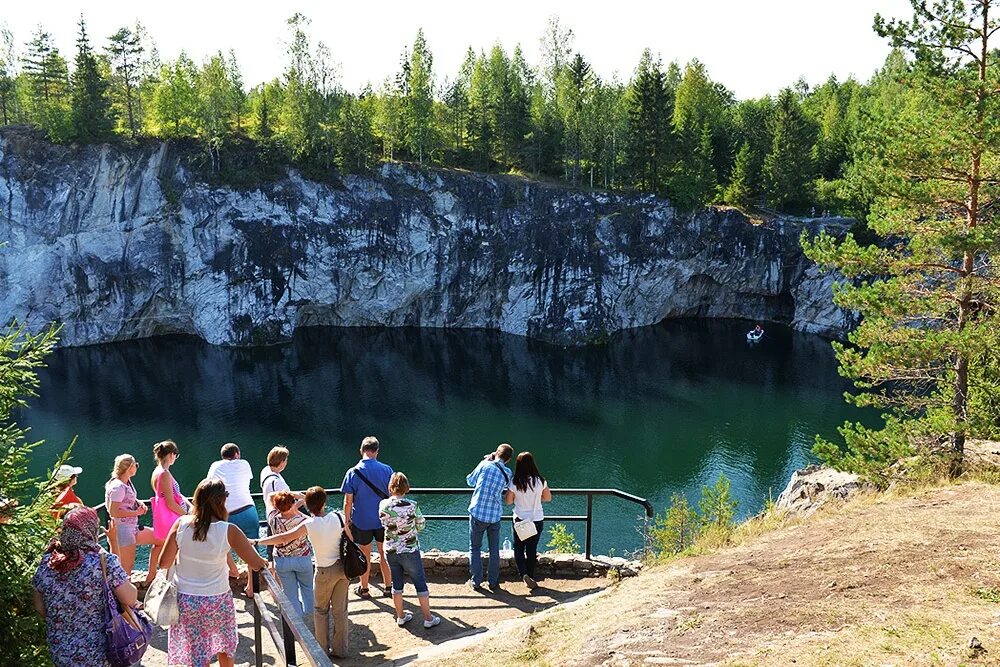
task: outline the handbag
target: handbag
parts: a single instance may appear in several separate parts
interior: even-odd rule
[[[151,620],[141,611],[126,607],[121,611],[107,578],[105,553],[101,553],[101,564],[106,597],[105,628],[107,637],[106,654],[111,667],[130,667],[139,663],[147,649],[154,630]]]
[[[349,579],[353,579],[359,577],[369,569],[369,562],[365,555],[357,544],[347,536],[346,531],[341,534],[340,555],[343,565],[345,576]],[[338,511],[337,515],[343,527],[345,522],[342,516]]]
[[[538,532],[534,521],[528,520],[518,520],[517,517],[514,517],[513,527],[517,537],[522,542],[523,542],[537,535]]]
[[[150,585],[144,598],[144,607],[146,612],[157,625],[167,627],[176,623],[179,619],[179,613],[176,584],[173,580],[174,567],[170,567],[165,573],[161,570]]]

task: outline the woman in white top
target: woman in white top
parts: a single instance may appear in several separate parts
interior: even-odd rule
[[[519,574],[526,585],[533,590],[536,586],[535,575],[537,559],[537,547],[542,532],[544,515],[541,503],[551,501],[552,495],[543,476],[539,472],[531,453],[526,451],[517,456],[515,470],[506,497],[507,504],[514,504],[514,522],[530,520],[535,524],[536,534],[522,541],[514,530],[514,557]]]
[[[313,586],[314,604],[314,630],[317,641],[326,652],[338,658],[347,658],[349,629],[348,610],[348,589],[350,581],[344,573],[343,564],[340,559],[340,549],[343,536],[353,539],[350,529],[346,526],[343,515],[339,512],[326,513],[327,494],[321,486],[309,487],[305,494],[305,503],[312,516],[292,529],[251,543],[266,545],[284,545],[307,536],[312,545],[315,563]],[[334,624],[334,633],[332,645],[329,638],[329,618],[332,613]]]
[[[179,620],[168,631],[168,664],[195,667],[207,667],[216,656],[221,667],[233,667],[238,638],[234,605],[228,577],[227,556],[232,548],[255,572],[267,564],[256,552],[240,529],[227,522],[228,514],[224,506],[228,495],[224,483],[217,479],[206,479],[200,483],[194,493],[192,513],[177,520],[171,529],[162,550],[160,568],[176,566],[174,577],[178,593]]]

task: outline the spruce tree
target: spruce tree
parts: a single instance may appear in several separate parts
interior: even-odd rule
[[[138,111],[139,99],[137,93],[139,81],[140,60],[143,49],[139,36],[124,26],[110,37],[107,49],[114,72],[117,78],[117,85],[128,128],[129,136],[134,138],[138,133],[140,116]]]
[[[729,185],[725,189],[724,200],[729,203],[741,206],[746,206],[752,203],[755,195],[753,184],[752,157],[749,143],[744,141],[737,154]]]
[[[72,98],[72,115],[73,135],[76,141],[87,143],[106,141],[114,136],[114,121],[109,96],[109,82],[101,76],[97,61],[87,36],[85,20],[81,15],[79,22],[79,29],[74,73],[71,78]]]
[[[628,162],[631,168],[635,184],[648,191],[657,192],[661,190],[665,174],[670,162],[670,111],[673,105],[672,100],[668,94],[664,74],[658,61],[654,60],[651,52],[647,48],[643,53],[627,92],[628,134]]]
[[[811,203],[811,187],[814,171],[812,156],[812,144],[813,130],[801,109],[795,94],[790,88],[786,88],[779,95],[772,117],[772,147],[764,161],[764,187],[768,205],[781,211],[801,212]]]
[[[433,113],[434,109],[433,88],[434,84],[432,67],[433,59],[425,39],[422,29],[419,29],[414,41],[408,64],[406,94],[404,102],[407,142],[411,153],[417,157],[422,165],[426,154],[430,151],[433,141]]]

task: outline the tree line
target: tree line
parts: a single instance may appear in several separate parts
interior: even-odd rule
[[[766,206],[791,213],[823,210],[863,214],[866,198],[847,181],[854,142],[865,115],[891,87],[893,69],[907,65],[898,54],[868,84],[831,78],[815,88],[800,81],[775,95],[740,101],[698,61],[665,64],[647,48],[628,81],[597,76],[589,60],[574,48],[574,33],[553,16],[542,35],[542,61],[533,67],[517,46],[510,53],[499,44],[477,52],[470,47],[458,71],[441,77],[422,29],[401,55],[399,69],[378,86],[350,93],[341,86],[329,48],[311,38],[309,20],[298,13],[288,20],[287,60],[282,76],[248,89],[234,54],[217,52],[199,65],[184,52],[164,61],[144,26],[123,27],[97,45],[81,16],[72,68],[43,26],[37,29],[19,55],[11,33],[0,34],[0,123],[30,123],[44,130],[53,141],[86,143],[143,137],[199,139],[214,169],[219,169],[228,142],[248,139],[292,161],[319,168],[358,173],[390,159],[556,180],[576,186],[639,190],[664,195],[685,211],[713,203]]]

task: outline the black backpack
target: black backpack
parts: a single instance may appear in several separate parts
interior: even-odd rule
[[[367,558],[358,545],[347,536],[346,532],[343,531],[340,548],[340,557],[343,564],[345,576],[349,579],[354,579],[359,577],[369,569],[369,563]],[[337,515],[344,527],[344,521],[343,516],[338,511]]]

